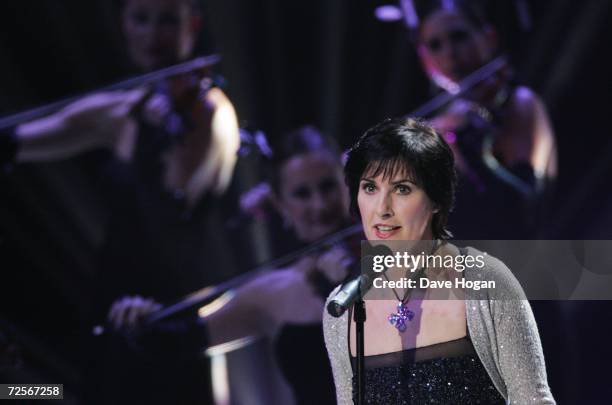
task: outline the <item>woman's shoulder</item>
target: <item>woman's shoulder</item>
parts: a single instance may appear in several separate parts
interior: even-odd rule
[[[523,123],[526,125],[532,125],[534,120],[543,115],[547,115],[545,106],[540,96],[532,89],[524,85],[520,85],[513,88],[508,105],[510,115],[515,121],[519,121],[515,125]]]
[[[511,96],[514,101],[528,106],[541,101],[539,96],[534,90],[527,86],[523,85],[516,85],[512,90]]]

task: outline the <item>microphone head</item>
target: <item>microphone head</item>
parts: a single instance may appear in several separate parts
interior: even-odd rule
[[[347,309],[351,306],[354,301],[359,295],[360,285],[361,285],[363,276],[359,276],[343,284],[338,292],[329,302],[327,306],[327,310],[330,315],[336,317],[342,316]]]
[[[328,303],[327,308],[327,312],[332,316],[337,318],[343,315],[347,308],[341,305],[337,302],[333,300]]]
[[[326,308],[329,314],[334,317],[341,317],[360,295],[362,298],[368,290],[372,287],[373,280],[388,269],[385,268],[382,272],[374,272],[373,267],[374,257],[380,255],[384,256],[393,254],[391,249],[382,244],[374,246],[367,242],[362,245],[362,258],[360,262],[361,268],[361,274],[351,280],[344,283],[338,292],[329,302]]]

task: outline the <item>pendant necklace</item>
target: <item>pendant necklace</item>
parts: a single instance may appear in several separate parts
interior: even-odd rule
[[[397,313],[391,313],[387,318],[391,325],[392,325],[402,334],[407,328],[407,322],[412,321],[415,315],[414,311],[408,309],[408,302],[413,289],[407,288],[403,298],[400,298],[395,289],[396,288],[392,288],[393,293],[398,301],[397,308]],[[425,271],[427,267],[425,266],[417,271],[409,280],[415,280],[420,277]],[[430,255],[434,253],[437,247],[437,241],[434,241],[434,245],[430,254]],[[390,281],[384,272],[383,275],[387,281]]]
[[[407,327],[407,321],[412,321],[415,315],[413,311],[409,309],[407,304],[413,289],[407,288],[403,298],[401,300],[394,287],[392,290],[398,302],[397,307],[397,313],[393,313],[388,316],[388,321],[400,332],[404,332]],[[414,280],[418,278],[423,274],[425,267],[423,267],[416,272],[409,280]],[[389,281],[385,273],[383,276]]]

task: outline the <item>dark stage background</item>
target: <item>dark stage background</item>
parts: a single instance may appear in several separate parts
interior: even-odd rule
[[[242,123],[264,130],[273,142],[282,132],[307,123],[315,124],[346,147],[370,126],[385,117],[407,113],[426,100],[430,90],[402,24],[377,22],[372,11],[381,1],[319,0],[304,1],[210,0],[203,3],[205,27],[210,39],[199,44],[202,54],[217,50],[224,58],[218,70],[227,79],[226,91],[233,101]],[[72,396],[78,393],[82,362],[83,304],[91,293],[95,251],[103,237],[103,225],[107,215],[94,180],[94,166],[101,152],[59,163],[20,166],[0,179],[0,244],[1,294],[0,322],[20,342],[31,378],[43,381],[63,381]],[[488,9],[522,81],[537,91],[547,104],[557,136],[560,167],[559,178],[540,238],[555,239],[612,239],[612,195],[609,178],[612,173],[612,140],[609,130],[612,59],[609,51],[612,38],[612,1],[532,0],[489,0]],[[118,26],[116,2],[105,0],[11,0],[0,2],[0,113],[5,114],[86,91],[125,77],[128,71]],[[543,334],[552,388],[560,403],[603,403],[609,383],[605,380],[612,357],[608,337],[609,302],[564,303],[563,319]],[[515,4],[524,4],[529,12],[528,29],[518,17]],[[562,346],[556,333],[567,337]],[[250,176],[244,184],[259,180]]]

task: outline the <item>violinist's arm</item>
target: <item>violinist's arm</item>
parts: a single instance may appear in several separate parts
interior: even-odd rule
[[[462,99],[458,99],[453,102],[446,111],[432,119],[431,124],[438,132],[444,136],[454,155],[456,168],[462,173],[469,175],[473,170],[461,151],[452,135],[456,132],[457,128],[461,128],[466,122],[469,112],[477,106],[473,103]]]
[[[136,132],[136,123],[129,115],[132,109],[146,94],[145,88],[131,90],[96,93],[78,100],[59,111],[46,117],[19,124],[14,130],[18,149],[14,160],[18,163],[52,161],[68,158],[93,149],[102,148],[114,148],[119,138]]]
[[[511,101],[509,116],[504,127],[504,139],[500,142],[505,145],[504,150],[508,151],[504,155],[506,166],[511,167],[524,162],[528,162],[533,170],[535,178],[539,180],[546,179],[550,180],[556,178],[557,168],[556,143],[554,134],[546,108],[541,99],[533,91],[526,87],[518,87],[515,92]]]
[[[283,324],[312,324],[320,322],[324,299],[317,295],[312,285],[308,282],[307,277],[310,267],[314,266],[315,259],[305,257],[294,266],[262,274],[236,289],[225,294],[215,301],[201,308],[198,312],[197,324],[160,322],[156,327],[144,332],[143,338],[150,340],[152,336],[165,337],[163,341],[168,341],[168,336],[175,336],[176,342],[190,332],[194,336],[202,336],[202,344],[214,346],[251,336],[273,336]],[[117,330],[139,328],[142,322],[152,313],[162,308],[159,303],[149,298],[134,296],[121,298],[114,303],[108,315],[108,322]]]
[[[320,322],[323,302],[306,279],[306,273],[295,268],[289,268],[268,273],[258,277],[235,291],[230,299],[216,310],[201,317],[200,321],[206,326],[208,337],[208,345],[213,346],[248,336],[273,336],[283,324],[310,324]]]

